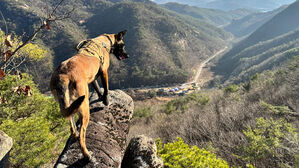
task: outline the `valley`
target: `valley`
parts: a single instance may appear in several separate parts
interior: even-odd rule
[[[76,52],[73,49],[79,41],[96,36],[103,33],[117,32],[127,28],[128,32],[125,38],[126,48],[131,58],[121,62],[113,57],[111,59],[111,66],[109,71],[110,87],[113,89],[145,86],[178,83],[186,82],[192,75],[191,67],[197,66],[197,62],[202,61],[215,52],[224,47],[232,35],[212,24],[203,20],[198,20],[192,17],[169,11],[153,3],[143,3],[131,1],[124,1],[116,2],[99,0],[97,5],[91,6],[88,4],[93,3],[91,0],[80,2],[81,6],[77,3],[74,17],[61,22],[51,31],[46,32],[44,37],[39,37],[44,43],[51,50],[49,58],[53,60],[52,69],[56,68],[60,62],[72,56]],[[25,23],[18,21],[16,23],[8,22],[8,26],[12,28],[15,23],[15,32],[20,33],[24,30],[30,32],[30,30],[24,29],[26,24],[34,25],[34,22],[43,15],[43,10],[39,8],[42,4],[49,5],[50,2],[40,4],[29,1],[19,1],[15,4],[10,1],[1,1],[0,8],[9,21],[23,16],[31,22]],[[30,3],[34,10],[30,11],[21,7]],[[71,9],[71,1],[64,5],[64,9]],[[47,89],[48,85],[42,85],[42,90]],[[44,79],[48,78],[49,73],[46,73]],[[39,76],[29,71],[33,76]],[[78,20],[85,20],[79,24]],[[46,69],[52,70],[44,67],[39,67]],[[74,19],[76,17],[81,19]],[[39,64],[41,66],[45,64]],[[6,14],[13,13],[9,15]]]
[[[224,47],[224,48],[218,51],[214,54],[202,62],[194,69],[194,73],[192,78],[188,82],[167,86],[153,86],[149,87],[133,88],[124,89],[130,96],[134,98],[134,100],[143,100],[147,97],[151,98],[151,95],[157,95],[157,100],[163,100],[161,101],[170,100],[172,99],[165,99],[160,97],[165,97],[182,96],[196,92],[199,92],[201,88],[206,83],[212,80],[213,80],[213,74],[210,70],[210,67],[207,67],[207,64],[213,59],[220,56],[228,49],[228,47]]]
[[[228,47],[224,47],[224,48],[218,51],[213,55],[207,59],[205,60],[201,63],[200,63],[199,67],[196,71],[195,76],[194,76],[192,81],[187,83],[184,84],[195,83],[199,82],[199,79],[202,75],[203,77],[202,73],[203,67],[204,69],[209,61],[210,61],[216,57],[222,54],[226,51]]]
[[[299,167],[299,150],[298,132],[299,124],[299,22],[295,22],[299,16],[299,1],[287,0],[255,0],[251,1],[227,0],[205,0],[200,2],[195,0],[67,0],[56,11],[62,15],[67,11],[73,11],[70,16],[49,24],[28,44],[35,49],[19,53],[20,57],[27,56],[12,74],[0,68],[0,128],[15,140],[10,155],[11,167],[52,167],[62,150],[70,134],[68,121],[62,117],[58,105],[49,91],[49,81],[54,69],[63,61],[76,54],[74,47],[81,41],[106,33],[114,33],[127,29],[127,33],[123,40],[130,58],[119,61],[114,55],[110,55],[109,80],[109,105],[105,106],[97,99],[96,92],[89,86],[91,92],[90,107],[100,112],[104,109],[109,128],[102,124],[105,131],[115,137],[118,128],[117,124],[125,124],[131,128],[120,134],[129,140],[137,135],[145,135],[156,140],[157,153],[164,161],[166,167],[248,167],[253,168],[276,167]],[[7,48],[13,49],[22,42],[10,41],[24,40],[38,27],[40,18],[46,18],[58,0],[43,1],[39,0],[0,0],[0,11],[4,16],[0,21],[0,64],[11,58]],[[101,145],[89,144],[87,138],[87,148],[96,148],[100,150]],[[118,113],[120,108],[128,115],[125,119]],[[115,93],[125,96],[126,101],[121,101],[119,97],[115,97]],[[122,151],[128,142],[124,140],[120,144]],[[86,129],[94,134],[100,132],[89,127]],[[182,140],[174,147],[169,146],[178,141],[178,136]],[[130,109],[125,109],[127,103],[130,104]],[[95,113],[92,119],[98,119]],[[41,59],[30,59],[34,57]]]

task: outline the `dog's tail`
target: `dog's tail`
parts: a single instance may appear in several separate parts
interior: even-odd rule
[[[56,94],[55,98],[56,98],[59,104],[63,117],[67,118],[74,114],[76,111],[80,106],[84,100],[85,99],[85,95],[79,97],[74,101],[70,104],[69,105],[70,100],[69,91],[68,85],[69,87],[69,81],[67,80],[62,80],[61,78],[52,82],[54,83],[50,85],[55,87],[51,88],[51,90],[55,90]]]
[[[66,118],[71,117],[69,116],[73,115],[80,106],[84,100],[85,99],[85,95],[81,96],[77,99],[68,107],[62,110],[62,115]]]

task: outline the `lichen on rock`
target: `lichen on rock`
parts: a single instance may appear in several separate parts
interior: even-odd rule
[[[132,138],[126,150],[122,163],[122,168],[161,168],[163,167],[163,163],[162,159],[157,156],[157,148],[155,143],[154,140],[143,135],[140,135],[133,138]]]
[[[130,120],[131,120],[134,108],[134,104],[132,98],[120,90],[110,91],[109,96],[110,105],[108,106],[103,105],[103,103],[99,101],[98,96],[94,93],[90,98],[90,119],[86,134],[86,144],[88,149],[92,155],[93,159],[89,161],[84,158],[81,151],[79,141],[71,136],[66,145],[55,166],[55,167],[59,168],[64,167],[82,167],[86,168],[91,167],[93,168],[98,167],[103,167],[107,168],[112,167],[116,168],[120,167],[121,162],[123,157],[126,146],[126,140],[129,129]]]

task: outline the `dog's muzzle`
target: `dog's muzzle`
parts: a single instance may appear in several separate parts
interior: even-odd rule
[[[112,51],[115,51],[113,53],[117,58],[119,60],[124,60],[128,58],[129,58],[129,56],[125,50],[123,50],[125,49],[121,50],[116,49]]]
[[[123,60],[124,60],[130,57],[129,56],[127,53],[123,53],[119,56],[120,58],[118,59]]]

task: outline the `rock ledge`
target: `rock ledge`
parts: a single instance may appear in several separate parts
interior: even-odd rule
[[[0,131],[0,166],[1,168],[5,168],[9,166],[9,160],[8,162],[9,158],[8,160],[9,156],[9,153],[13,145],[13,141],[12,138],[5,134],[4,132]]]
[[[81,151],[79,141],[71,137],[69,139],[62,153],[54,166],[58,168],[73,167],[88,168],[90,167],[94,168],[96,167],[100,168],[102,167],[109,168],[111,167],[116,168],[120,167],[126,146],[126,140],[129,129],[130,120],[131,120],[134,108],[134,106],[132,98],[123,92],[119,90],[109,91],[109,96],[110,106],[104,106],[101,101],[100,103],[96,94],[93,94],[90,99],[90,120],[89,124],[87,128],[86,137],[86,142],[87,148],[90,152],[94,159],[90,162],[84,159]]]

